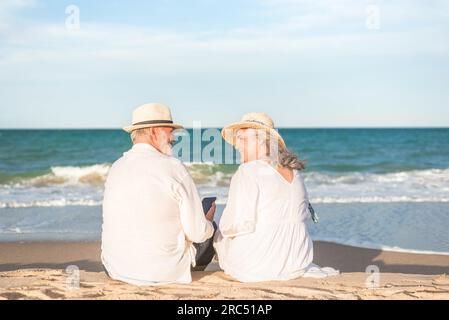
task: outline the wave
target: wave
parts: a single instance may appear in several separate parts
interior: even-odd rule
[[[449,198],[425,197],[420,198],[406,197],[351,197],[347,198],[327,197],[319,197],[313,198],[313,197],[309,200],[314,204],[333,204],[331,203],[340,204],[363,203],[397,203],[401,202],[414,203],[431,203],[440,202],[447,203],[449,202]],[[26,201],[22,202],[18,201],[0,201],[0,208],[20,208],[43,207],[54,207],[77,206],[102,206],[102,200],[91,200],[82,199],[78,200],[62,199],[54,199],[52,200],[48,200]],[[222,205],[226,205],[226,198],[224,196],[217,199],[217,204]]]
[[[110,164],[96,164],[89,166],[59,166],[51,167],[49,172],[35,176],[20,175],[10,178],[8,182],[3,186],[16,187],[43,187],[53,185],[76,185],[81,184],[100,185],[104,184],[108,172],[110,168]]]
[[[235,172],[238,166],[232,165],[226,165],[216,164],[208,162],[200,163],[202,162],[189,162],[185,164],[195,183],[202,185],[215,186],[220,187],[229,186],[232,176]]]
[[[355,247],[369,249],[373,249],[392,252],[405,253],[420,254],[443,255],[449,255],[449,252],[445,251],[420,250],[403,248],[401,247],[384,245],[372,242],[360,242],[331,237],[323,237],[319,236],[317,237],[313,237],[313,241],[319,241],[328,242]]]
[[[304,173],[305,181],[307,182],[330,185],[341,184],[358,184],[370,182],[381,183],[399,183],[412,181],[416,183],[426,184],[433,183],[445,183],[449,185],[449,169],[430,169],[426,170],[422,170],[404,171],[400,172],[379,174],[354,172],[343,174],[316,172]]]
[[[59,166],[51,167],[49,172],[35,176],[30,176],[23,174],[7,179],[3,179],[8,181],[1,186],[5,187],[42,187],[54,185],[95,185],[99,186],[103,185],[107,177],[111,164],[105,163],[103,164],[97,164],[89,166]],[[185,164],[193,178],[197,184],[203,184],[221,186],[229,185],[232,175],[235,171],[236,166],[220,165],[216,165],[212,163],[202,163],[192,162]]]
[[[102,183],[105,181],[108,172],[110,168],[110,164],[100,164],[91,166],[83,167],[51,167],[52,174],[56,177],[62,178],[69,183],[86,183],[95,184]]]
[[[435,197],[423,197],[401,196],[374,196],[370,197],[333,197],[311,197],[310,202],[313,203],[324,203],[322,204],[340,203],[344,204],[351,203],[393,203],[402,202],[417,203],[430,202],[428,203],[437,202],[449,202],[449,195],[447,198]]]
[[[311,171],[306,171],[301,173],[304,179],[312,203],[354,203],[423,202],[449,202],[449,169],[429,169],[380,174],[355,172],[349,173],[335,173]],[[46,172],[34,176],[17,178],[12,182],[0,185],[0,208],[17,208],[63,206],[92,206],[101,205],[104,184],[111,165],[106,163],[87,166],[53,166]],[[201,195],[206,196],[213,195],[218,197],[217,203],[226,204],[230,182],[238,166],[208,163],[189,162],[185,164],[196,184]]]
[[[383,184],[396,184],[407,183],[415,187],[419,186],[440,187],[449,192],[449,169],[429,169],[425,170],[404,171],[392,173],[385,173],[381,174],[356,172],[342,173],[338,173],[311,171],[302,172],[306,185],[319,185],[323,186],[342,185]],[[32,177],[22,177],[13,180],[12,185],[38,186],[59,185],[75,185],[79,184],[102,185],[105,181],[111,165],[107,163],[88,166],[59,166],[51,167],[47,173]],[[215,164],[208,162],[204,163],[198,162],[190,162],[185,164],[196,183],[201,184],[221,186],[228,186],[232,177],[238,166],[234,165]]]
[[[102,201],[94,200],[85,200],[83,199],[77,200],[57,199],[55,200],[47,200],[27,201],[23,202],[15,201],[6,201],[0,202],[0,208],[21,208],[42,207],[54,207],[77,206],[100,206],[102,203]]]

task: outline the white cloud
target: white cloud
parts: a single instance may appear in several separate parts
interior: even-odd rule
[[[0,14],[4,14],[6,12],[26,7],[34,6],[36,4],[36,0],[2,0],[0,3]]]
[[[67,30],[63,22],[56,24],[31,23],[24,29],[18,29],[3,36],[3,47],[0,56],[0,64],[4,67],[14,68],[19,65],[34,65],[35,69],[44,68],[51,74],[50,66],[55,66],[55,72],[64,64],[79,65],[81,71],[86,63],[92,68],[109,65],[112,69],[116,66],[129,70],[150,70],[154,73],[164,73],[238,71],[265,70],[288,66],[293,61],[298,61],[303,57],[336,56],[342,55],[364,57],[371,57],[375,55],[442,54],[449,54],[448,30],[430,25],[406,25],[401,28],[389,28],[386,24],[378,31],[366,30],[364,23],[365,5],[359,1],[353,0],[334,1],[328,0],[259,0],[275,14],[283,15],[278,23],[250,28],[239,28],[222,31],[192,32],[183,31],[171,32],[148,27],[138,27],[130,25],[112,25],[83,22],[80,30]],[[410,8],[390,5],[379,1],[386,20],[385,24],[410,19],[417,22],[421,6],[414,1],[416,7]],[[2,3],[4,12],[10,12],[14,9],[35,5],[33,0],[9,0]],[[438,17],[433,8],[433,15]]]
[[[36,0],[1,0],[0,5],[0,34],[4,33],[10,30],[15,21],[13,20],[16,18],[16,14],[19,10],[32,7],[36,4]]]
[[[426,25],[428,26],[443,25],[448,28],[449,6],[449,1],[445,0],[432,0],[428,1],[414,0],[398,0],[394,1],[382,0],[366,0],[364,1],[355,0],[259,0],[262,6],[267,9],[266,13],[270,15],[276,15],[282,20],[277,26],[286,30],[304,30],[323,29],[337,33],[348,31],[347,27],[352,27],[352,30],[359,28],[364,28],[367,15],[367,6],[376,6],[380,9],[382,24],[381,28],[393,31],[397,28],[407,28],[410,32],[414,27]]]

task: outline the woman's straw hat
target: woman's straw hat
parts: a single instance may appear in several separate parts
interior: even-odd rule
[[[178,124],[174,124],[172,119],[171,112],[169,107],[163,104],[159,103],[150,103],[141,106],[134,110],[133,114],[132,125],[123,128],[126,132],[130,133],[135,130],[144,128],[155,127],[172,127],[176,129],[182,128],[184,127]]]
[[[286,145],[281,135],[275,130],[273,121],[271,117],[264,113],[258,113],[254,112],[245,114],[240,122],[235,123],[225,126],[222,130],[222,135],[225,141],[232,145],[235,145],[235,135],[239,129],[260,129],[264,130],[277,139],[281,149],[286,149]]]

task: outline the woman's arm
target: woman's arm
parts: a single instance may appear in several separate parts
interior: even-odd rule
[[[231,238],[237,236],[254,232],[257,218],[257,209],[259,194],[259,190],[257,182],[254,176],[240,167],[232,179],[229,192],[228,201],[224,210],[220,221],[219,228],[223,237]]]

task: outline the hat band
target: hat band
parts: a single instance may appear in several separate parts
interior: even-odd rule
[[[250,122],[257,123],[264,126],[272,128],[270,127],[272,126],[270,126],[265,123],[261,121],[255,120],[245,120],[245,122]]]
[[[155,124],[173,124],[173,121],[171,120],[148,120],[150,121],[145,121],[132,124],[135,126],[138,125]]]

